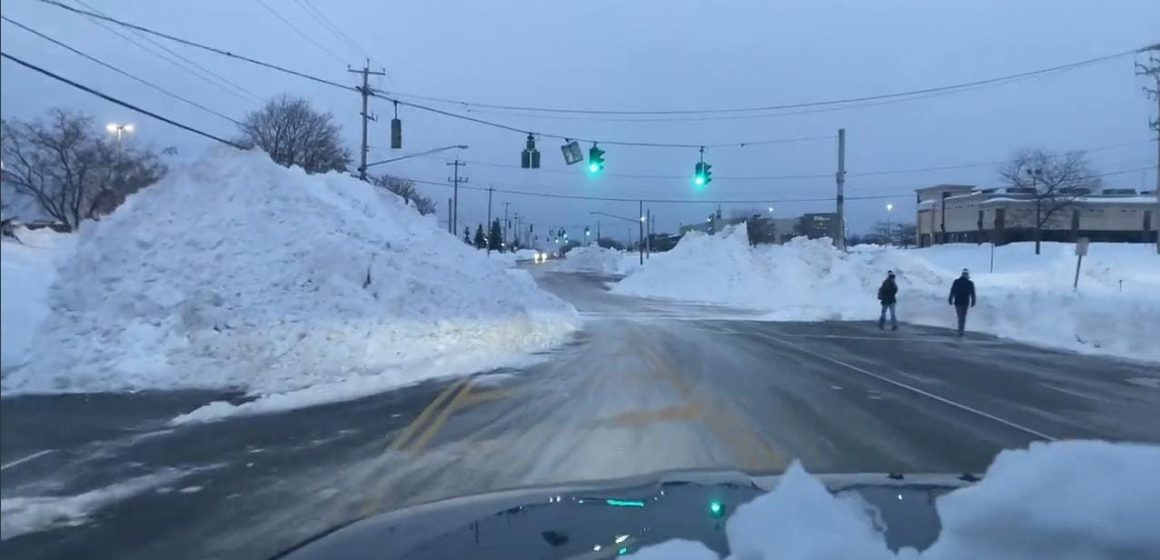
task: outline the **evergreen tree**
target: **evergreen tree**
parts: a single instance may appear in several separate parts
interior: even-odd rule
[[[470,229],[469,226],[465,226],[464,232],[464,236],[463,240],[466,244],[471,245],[472,245],[472,241],[470,233]]]
[[[487,245],[485,236],[482,228],[482,224],[478,224],[476,232],[474,238],[474,246],[478,249],[484,249]]]
[[[499,220],[495,219],[491,225],[489,238],[487,241],[490,250],[500,251],[503,246],[503,232]]]

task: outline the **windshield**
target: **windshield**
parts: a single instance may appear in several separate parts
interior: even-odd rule
[[[532,488],[585,488],[614,501],[617,487],[701,473],[814,477],[936,474],[969,485],[1020,452],[1054,454],[1076,439],[1135,444],[1122,465],[1149,464],[1160,440],[1160,154],[1160,8],[1151,1],[1060,7],[1056,2],[730,3],[341,2],[248,0],[171,3],[40,0],[5,4],[2,25],[2,367],[0,371],[0,550],[5,558],[268,558],[354,522],[429,504]],[[471,524],[454,507],[432,522]],[[713,554],[726,554],[740,541],[716,537]],[[656,542],[633,535],[625,555]],[[737,509],[726,503],[717,532]],[[1145,519],[1154,509],[1115,515]],[[1117,446],[1074,453],[1118,453]]]

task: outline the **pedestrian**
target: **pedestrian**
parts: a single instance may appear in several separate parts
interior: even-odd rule
[[[887,311],[889,310],[892,330],[897,330],[896,309],[896,298],[898,289],[893,271],[888,271],[887,276],[881,285],[878,291],[878,298],[881,304],[881,312],[878,324],[879,329],[884,329]]]
[[[968,310],[968,307],[974,307],[976,303],[976,296],[975,287],[969,276],[969,269],[963,269],[961,276],[953,282],[948,300],[948,303],[955,306],[958,324],[958,336],[962,337],[964,335],[965,323]]]

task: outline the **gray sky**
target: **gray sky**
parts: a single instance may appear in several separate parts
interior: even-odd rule
[[[387,91],[519,106],[650,110],[761,106],[873,95],[970,81],[1073,62],[1160,42],[1160,3],[1154,0],[1078,1],[1070,0],[872,1],[591,1],[581,2],[430,0],[403,3],[362,0],[311,0],[388,74],[374,83]],[[1089,153],[1096,171],[1104,173],[1155,165],[1155,152],[1146,123],[1151,110],[1129,56],[1072,71],[1010,84],[911,101],[789,116],[690,122],[611,122],[568,115],[564,119],[475,110],[474,116],[540,132],[601,139],[704,144],[834,135],[840,126],[848,129],[848,196],[897,194],[897,198],[850,201],[850,229],[860,232],[886,216],[885,203],[895,203],[895,220],[913,221],[914,188],[942,182],[995,185],[995,166],[862,177],[859,173],[996,161],[1025,146],[1064,150],[1112,147]],[[708,150],[715,180],[706,192],[694,194],[690,180],[697,150],[606,146],[607,174],[593,181],[580,166],[564,166],[557,139],[540,139],[544,168],[536,171],[476,164],[518,165],[523,135],[402,108],[405,152],[462,143],[471,186],[632,198],[769,200],[778,217],[833,209],[833,202],[780,202],[834,195],[835,140]],[[352,85],[346,64],[359,65],[362,56],[309,16],[300,0],[263,0],[332,54],[303,38],[254,0],[201,0],[194,2],[85,0],[108,15]],[[203,80],[75,14],[31,0],[3,0],[3,14],[238,120],[259,102]],[[0,86],[4,118],[35,118],[54,105],[80,108],[103,120],[136,122],[138,141],[178,146],[184,158],[198,155],[210,142],[104,102],[5,61]],[[4,51],[195,127],[232,138],[234,124],[144,87],[5,23],[0,39]],[[167,43],[170,48],[264,99],[285,92],[303,96],[336,116],[352,146],[358,141],[358,95]],[[493,212],[502,214],[504,201],[538,226],[596,224],[590,210],[635,217],[636,204],[534,198],[496,193]],[[652,204],[661,231],[703,219],[715,206],[703,204]],[[436,182],[449,177],[444,158],[431,157],[378,167],[398,175]],[[371,127],[372,160],[388,158],[390,105],[380,100],[371,106],[383,119]],[[486,192],[460,191],[460,220],[473,225],[486,217]],[[1149,171],[1105,177],[1107,186],[1150,187],[1155,176]],[[623,238],[632,225],[601,218],[604,233]],[[421,186],[444,212],[450,188]],[[815,179],[737,180],[730,176],[825,175]],[[618,173],[677,176],[671,179],[623,178]]]

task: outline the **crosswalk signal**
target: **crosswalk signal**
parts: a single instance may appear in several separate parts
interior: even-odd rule
[[[604,156],[605,152],[602,150],[594,143],[589,152],[589,156],[588,169],[590,174],[595,174],[601,172],[605,168]]]

